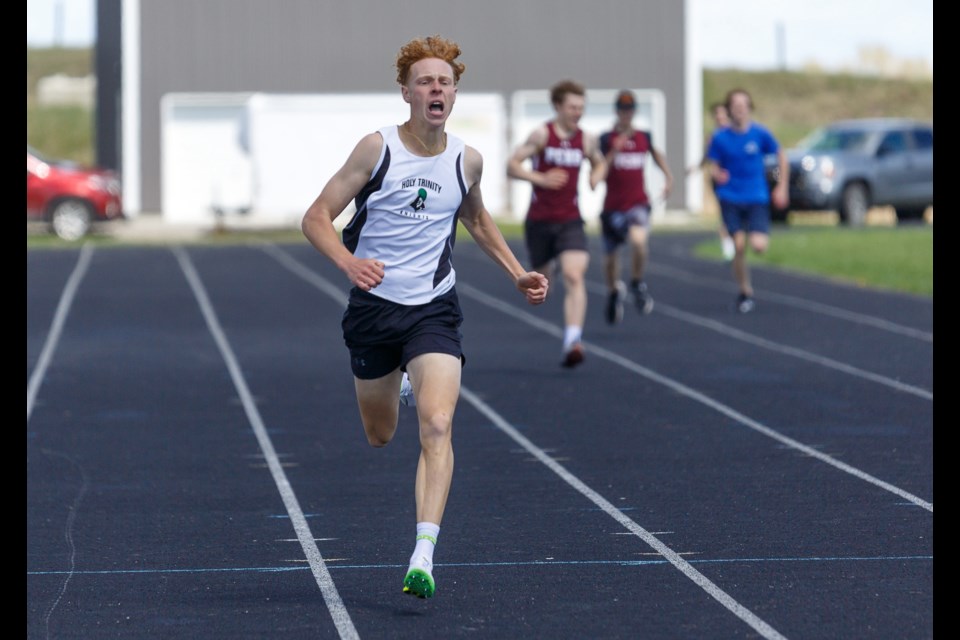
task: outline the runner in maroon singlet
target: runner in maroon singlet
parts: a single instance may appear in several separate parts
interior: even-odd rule
[[[562,274],[564,289],[564,333],[562,367],[573,367],[581,363],[585,354],[581,342],[587,304],[587,296],[584,278],[589,262],[589,255],[583,221],[578,202],[578,182],[582,163],[587,160],[591,166],[589,185],[594,190],[605,176],[606,165],[596,137],[581,130],[578,125],[585,109],[585,88],[576,82],[567,80],[557,83],[551,90],[551,99],[556,115],[554,119],[536,128],[522,144],[516,148],[508,162],[508,174],[511,178],[529,181],[533,186],[531,202],[525,221],[525,240],[531,264],[539,273],[548,273],[551,266],[556,266]]]

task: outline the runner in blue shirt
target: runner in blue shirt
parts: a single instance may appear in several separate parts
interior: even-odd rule
[[[753,289],[746,261],[747,241],[754,253],[761,254],[767,250],[769,243],[771,197],[778,208],[786,208],[788,203],[789,166],[785,152],[768,129],[752,120],[753,104],[749,93],[742,89],[734,89],[727,93],[726,104],[730,119],[730,127],[717,131],[711,140],[707,154],[710,165],[710,175],[716,186],[715,192],[720,205],[723,223],[734,242],[735,252],[732,262],[733,275],[740,291],[736,301],[736,311],[747,314],[754,309]],[[780,179],[771,194],[767,184],[764,157],[771,154],[777,154]]]

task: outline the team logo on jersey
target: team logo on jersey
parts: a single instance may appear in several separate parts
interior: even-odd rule
[[[548,147],[543,148],[543,157],[545,162],[562,167],[579,167],[582,163],[584,159],[582,148],[572,148],[568,146],[562,147]],[[561,144],[567,144],[565,140]]]
[[[413,207],[414,211],[422,211],[425,207],[425,201],[427,197],[427,192],[424,188],[420,188],[417,193],[417,197],[411,202],[409,206]]]
[[[430,220],[430,215],[422,212],[426,209],[426,202],[429,190],[439,195],[442,191],[442,185],[432,180],[420,177],[402,179],[400,186],[403,189],[416,190],[416,197],[406,206],[412,210],[401,209],[398,214],[409,218],[413,218],[421,220]]]
[[[647,152],[620,152],[614,157],[613,166],[618,169],[634,170],[643,169],[645,165]]]

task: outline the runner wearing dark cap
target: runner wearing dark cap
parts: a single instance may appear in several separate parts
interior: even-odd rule
[[[605,317],[609,324],[619,323],[623,317],[623,309],[628,287],[621,281],[618,254],[621,245],[629,244],[631,257],[629,290],[638,309],[645,315],[652,311],[654,303],[643,278],[648,257],[648,243],[651,209],[645,182],[645,168],[651,158],[666,177],[662,196],[665,200],[671,192],[673,179],[665,156],[653,146],[650,132],[634,129],[633,120],[636,110],[636,98],[632,92],[624,90],[619,93],[614,104],[617,116],[613,129],[600,135],[600,148],[607,162],[606,193],[600,218],[605,257],[604,267],[608,293]]]

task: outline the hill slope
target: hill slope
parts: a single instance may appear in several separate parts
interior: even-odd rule
[[[711,131],[708,104],[722,100],[727,90],[738,87],[746,88],[754,98],[756,119],[769,127],[784,145],[792,146],[817,125],[843,118],[877,116],[903,116],[933,121],[933,80],[911,80],[837,74],[771,71],[767,72],[751,72],[732,69],[705,69],[703,73],[704,131]],[[89,48],[27,48],[27,141],[49,155],[88,163],[93,160],[94,118],[90,111],[76,107],[38,107],[34,96],[39,78],[58,73],[80,77],[93,72],[93,50]]]
[[[716,101],[722,101],[727,91],[734,88],[743,88],[751,93],[755,107],[754,118],[769,127],[783,145],[792,146],[817,126],[837,120],[849,118],[900,116],[933,122],[933,80],[913,80],[839,74],[784,72],[749,72],[734,70],[703,70],[703,91],[705,120],[704,131],[712,130],[713,124],[709,116],[709,105]]]

